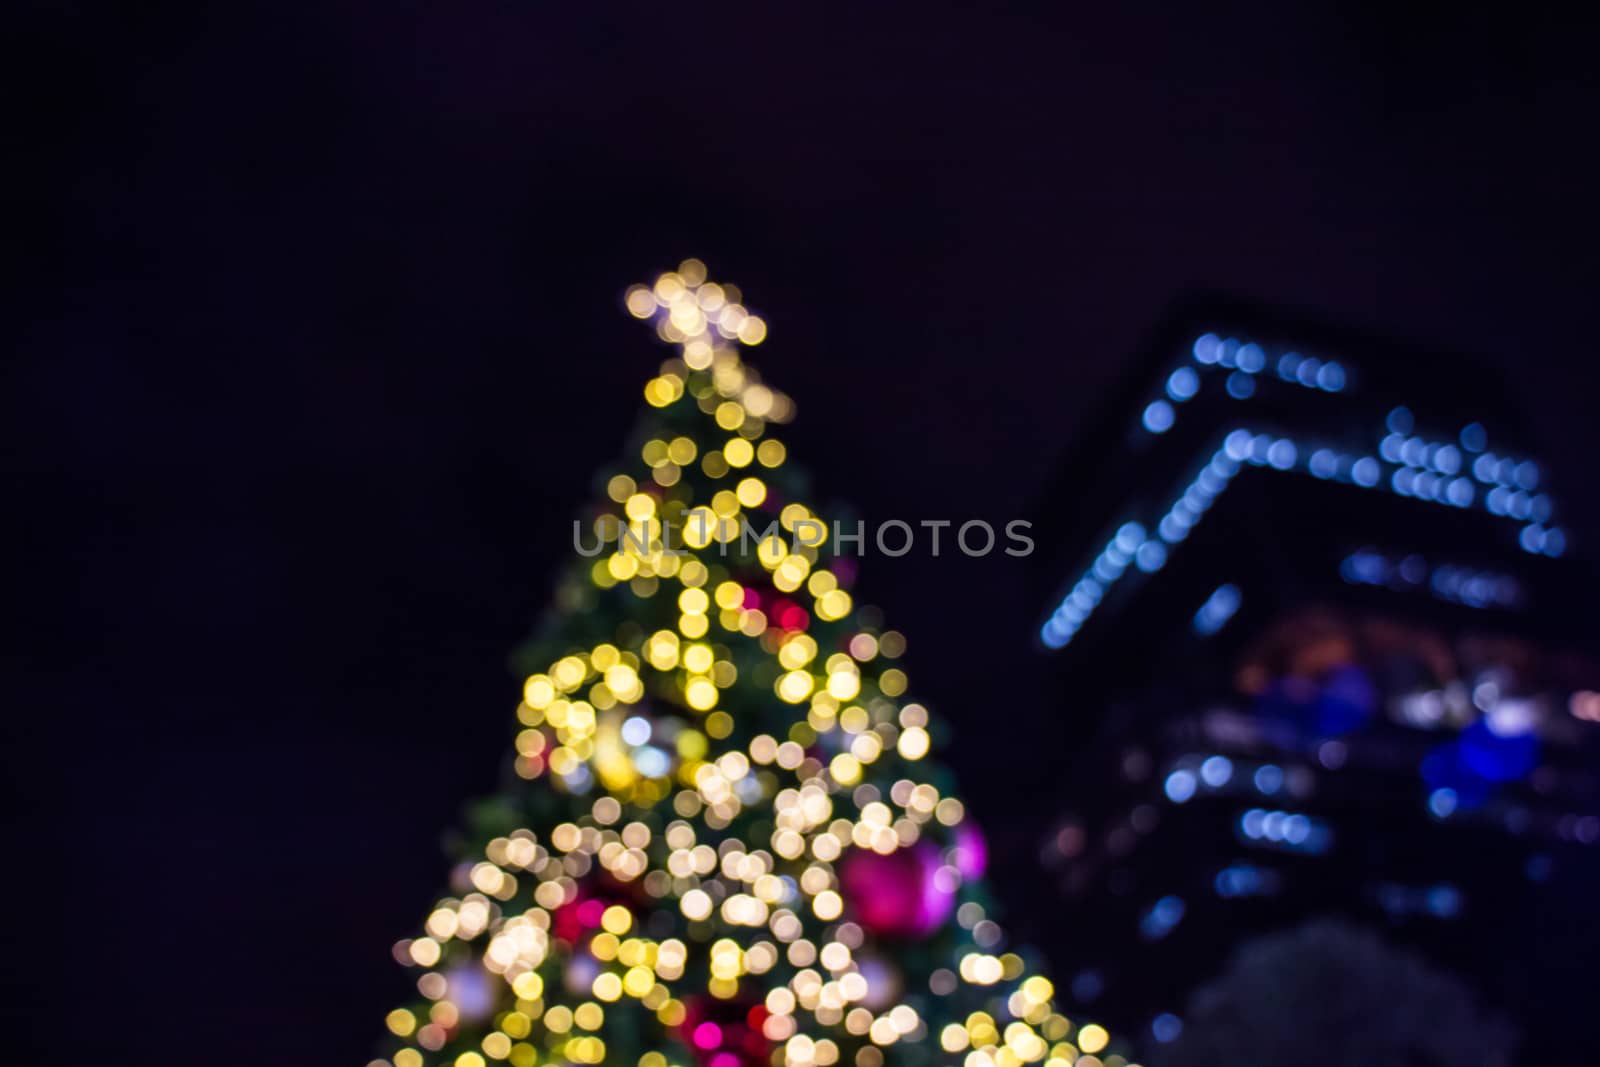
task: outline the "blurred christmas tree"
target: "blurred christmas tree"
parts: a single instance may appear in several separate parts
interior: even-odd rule
[[[735,349],[762,341],[766,326],[694,260],[627,294],[627,308],[679,351],[644,388],[649,406],[628,461],[604,480],[604,498],[578,527],[574,562],[536,646],[528,651],[514,766],[517,779],[475,810],[447,895],[426,920],[424,934],[396,945],[396,957],[416,971],[417,1000],[387,1017],[398,1047],[375,1065],[483,1067],[491,1061],[689,1067],[923,1064],[962,1060],[969,1066],[1123,1067],[1103,1028],[1058,1013],[1051,984],[1007,950],[981,883],[985,847],[930,752],[929,712],[906,695],[902,637],[852,601],[853,558],[839,551],[837,530],[805,505],[805,486],[769,429],[791,418],[791,401],[761,383]]]

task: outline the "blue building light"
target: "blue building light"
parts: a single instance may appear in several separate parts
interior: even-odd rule
[[[1186,912],[1185,902],[1177,896],[1169,895],[1158,900],[1144,915],[1140,921],[1141,936],[1148,940],[1158,940],[1167,936],[1180,923]]]
[[[1157,400],[1150,403],[1146,408],[1143,415],[1143,425],[1150,433],[1161,434],[1171,428],[1175,421],[1175,413],[1170,403],[1164,400]]]
[[[1253,783],[1257,791],[1266,796],[1274,795],[1283,787],[1285,776],[1281,768],[1274,764],[1263,764],[1258,768],[1253,776]]]
[[[1196,613],[1193,622],[1194,631],[1202,636],[1209,636],[1218,632],[1236,613],[1242,601],[1242,595],[1236,585],[1226,583],[1216,588]]]
[[[1233,763],[1227,757],[1220,755],[1213,755],[1205,760],[1200,766],[1200,776],[1205,785],[1214,789],[1220,788],[1229,782],[1233,773]]]
[[[1332,832],[1324,822],[1301,813],[1253,808],[1240,817],[1238,827],[1240,837],[1247,843],[1264,845],[1282,850],[1315,854],[1325,853],[1332,843]]]
[[[1500,732],[1490,715],[1485,715],[1464,728],[1459,736],[1461,762],[1471,771],[1488,782],[1503,782],[1521,779],[1531,772],[1538,763],[1540,744],[1538,737],[1531,729]]]
[[[1104,591],[1123,577],[1130,563],[1147,575],[1163,569],[1173,547],[1185,540],[1243,463],[1280,471],[1303,470],[1319,480],[1343,482],[1369,489],[1385,488],[1400,496],[1460,510],[1481,506],[1490,514],[1519,522],[1518,544],[1527,552],[1558,558],[1568,549],[1565,532],[1549,525],[1555,507],[1547,494],[1532,495],[1542,476],[1537,462],[1484,452],[1488,438],[1483,425],[1474,421],[1459,431],[1456,442],[1429,440],[1418,434],[1412,409],[1399,405],[1388,412],[1377,456],[1352,454],[1330,446],[1236,428],[1227,433],[1220,448],[1159,518],[1153,518],[1154,537],[1146,539],[1142,525],[1137,538],[1101,553],[1039,631],[1042,642],[1052,650],[1064,647],[1087,621]],[[1256,394],[1255,376],[1271,365],[1282,382],[1330,393],[1345,391],[1352,375],[1341,362],[1286,351],[1273,362],[1259,343],[1205,332],[1194,340],[1190,351],[1194,362],[1172,370],[1164,381],[1164,395],[1146,404],[1140,423],[1151,434],[1167,433],[1175,424],[1179,405],[1199,394],[1203,373],[1214,367],[1228,371],[1227,392],[1245,401]],[[1488,585],[1463,584],[1461,602],[1480,607],[1479,601],[1494,599]],[[1487,488],[1482,495],[1463,472],[1468,462],[1463,452],[1472,454],[1469,477]],[[1090,582],[1098,588],[1088,604],[1081,595]],[[1218,628],[1227,618],[1208,614]],[[1197,614],[1196,630],[1210,631]]]
[[[1195,794],[1198,784],[1195,774],[1191,771],[1186,769],[1180,769],[1170,772],[1165,781],[1164,790],[1168,798],[1175,803],[1180,804],[1187,803]]]
[[[1192,368],[1185,366],[1174,371],[1169,377],[1166,384],[1166,392],[1173,401],[1182,402],[1192,398],[1196,395],[1199,389],[1200,381],[1197,372]]]
[[[1225,898],[1241,898],[1274,895],[1280,888],[1281,880],[1277,872],[1248,863],[1234,863],[1218,872],[1214,880],[1214,888],[1218,896]]]
[[[1168,554],[1166,546],[1157,540],[1148,540],[1137,548],[1134,559],[1136,565],[1142,572],[1152,573],[1158,570],[1165,564]]]

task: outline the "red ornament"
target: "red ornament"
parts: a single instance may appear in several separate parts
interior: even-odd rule
[[[585,897],[581,896],[557,907],[552,914],[552,931],[559,940],[575,945],[586,931],[599,928],[608,903],[605,899],[593,896]]]
[[[558,940],[569,944],[575,944],[581,936],[584,928],[579,917],[579,906],[577,902],[569,902],[559,905],[552,913],[552,932]]]
[[[810,616],[806,610],[790,599],[779,597],[774,600],[768,613],[770,619],[779,628],[786,631],[803,631],[809,626]]]

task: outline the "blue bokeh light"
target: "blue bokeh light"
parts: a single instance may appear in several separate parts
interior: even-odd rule
[[[1153,434],[1161,434],[1171,428],[1175,421],[1175,413],[1170,403],[1164,400],[1157,400],[1152,402],[1145,408],[1142,419],[1144,427]]]

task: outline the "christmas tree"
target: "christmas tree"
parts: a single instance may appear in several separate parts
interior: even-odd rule
[[[574,529],[574,559],[539,638],[521,654],[526,671],[509,785],[473,810],[450,885],[416,937],[396,944],[395,956],[415,973],[416,1000],[387,1016],[396,1048],[370,1067],[602,1064],[644,1067],[862,1067],[963,1062],[969,1067],[1123,1067],[1102,1027],[1058,1012],[1051,984],[1007,946],[983,887],[984,844],[930,750],[933,728],[926,707],[907,698],[903,637],[851,598],[853,528],[817,515],[774,427],[789,421],[794,407],[741,360],[737,346],[760,344],[767,329],[733,287],[712,283],[693,259],[626,295],[626,308],[677,350],[644,389],[648,405],[628,460],[602,478],[604,497]]]

